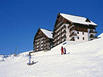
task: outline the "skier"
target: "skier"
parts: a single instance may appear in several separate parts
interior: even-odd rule
[[[64,54],[66,54],[66,48],[64,48]]]
[[[63,47],[62,45],[61,50],[61,55],[63,55],[64,54]]]
[[[31,63],[31,53],[29,51],[29,66]]]

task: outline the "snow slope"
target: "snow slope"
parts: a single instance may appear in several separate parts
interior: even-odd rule
[[[103,37],[103,33],[101,33],[98,37],[102,38]]]
[[[66,42],[68,43],[63,43],[54,48],[50,51],[45,52],[43,51],[35,53],[32,54],[32,60],[37,63],[34,64],[34,65],[29,66],[27,65],[28,61],[28,52],[22,53],[15,57],[13,56],[11,56],[5,59],[5,61],[1,62],[0,63],[0,77],[102,77],[103,75],[103,42],[103,37],[100,38],[92,41],[91,41],[83,43],[72,43]],[[61,46],[65,47],[67,50],[67,54],[65,55],[60,55],[60,50]]]
[[[3,55],[0,55],[0,62],[3,61]]]

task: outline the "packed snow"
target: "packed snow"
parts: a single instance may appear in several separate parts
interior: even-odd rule
[[[47,37],[52,39],[53,38],[52,34],[53,35],[52,33],[54,32],[44,29],[41,29],[41,30]]]
[[[101,37],[92,41],[90,41],[83,43],[73,43],[65,42],[55,47],[49,51],[42,51],[34,53],[32,53],[32,61],[36,62],[32,65],[27,65],[28,61],[28,53],[32,51],[29,51],[24,53],[18,54],[20,55],[14,56],[12,55],[5,59],[4,61],[0,62],[0,77],[102,77],[103,75],[103,38],[101,35]],[[67,51],[67,54],[63,55],[61,55],[61,46],[65,47]]]
[[[3,55],[0,55],[0,62],[3,61]]]
[[[89,25],[98,25],[93,22],[91,20],[90,22],[86,22],[86,19],[88,18],[77,16],[72,15],[61,13],[59,14],[68,20],[72,22],[77,23]]]

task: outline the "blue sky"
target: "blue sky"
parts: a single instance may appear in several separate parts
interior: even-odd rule
[[[23,52],[28,50],[32,50],[33,48],[33,38],[36,32],[39,27],[48,29],[53,30],[54,25],[55,23],[56,17],[59,12],[76,15],[83,16],[84,16],[90,19],[96,23],[98,24],[98,25],[97,29],[98,33],[97,35],[103,32],[103,26],[102,28],[103,22],[103,0],[0,0],[0,54],[9,54],[14,53],[16,48],[17,48],[17,53]]]

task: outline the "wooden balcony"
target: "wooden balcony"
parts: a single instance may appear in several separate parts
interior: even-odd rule
[[[94,38],[93,39],[97,38],[97,36],[91,35],[90,34],[90,38]]]
[[[65,31],[66,27],[64,26],[61,27],[61,25],[58,29],[57,27],[54,32],[57,33],[63,30],[64,29]]]
[[[62,22],[61,22],[57,24],[56,27],[57,28],[58,28],[64,23]]]
[[[77,36],[78,35],[74,32],[72,32],[69,36],[69,37],[73,36]]]
[[[89,34],[90,33],[97,33],[97,31],[90,30]]]
[[[70,32],[73,30],[75,30],[75,27],[72,27],[70,30]]]
[[[73,37],[69,40],[71,41],[75,41],[74,37]]]

